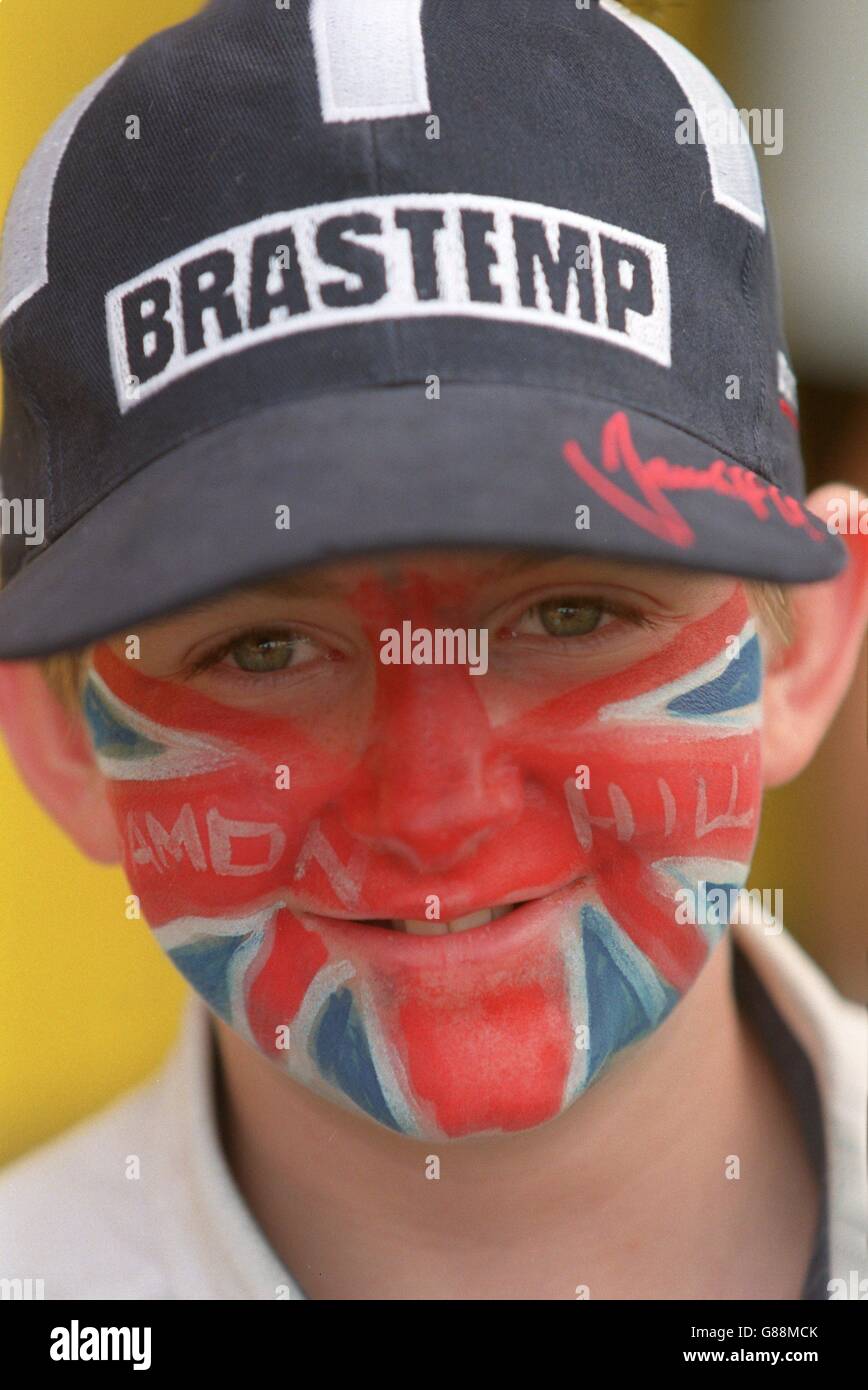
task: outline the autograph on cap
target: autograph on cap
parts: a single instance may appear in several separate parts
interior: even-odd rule
[[[734,499],[750,507],[760,521],[771,520],[770,503],[790,526],[803,528],[812,540],[819,541],[824,538],[797,499],[782,495],[778,488],[742,466],[715,459],[705,469],[672,464],[663,456],[655,456],[643,461],[633,444],[628,416],[621,410],[608,418],[601,432],[602,469],[589,461],[576,440],[566,440],[562,450],[564,458],[576,474],[612,506],[641,528],[681,548],[693,547],[697,539],[694,530],[665,493],[674,491],[705,490]],[[622,471],[630,477],[641,495],[641,500],[609,477]]]

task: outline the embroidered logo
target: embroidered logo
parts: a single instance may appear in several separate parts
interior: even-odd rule
[[[666,246],[635,233],[576,213],[504,198],[453,193],[366,197],[267,215],[191,246],[108,292],[106,302],[108,344],[119,408],[124,412],[186,374],[225,356],[290,334],[386,319],[453,314],[555,329],[597,338],[670,367],[670,291]]]

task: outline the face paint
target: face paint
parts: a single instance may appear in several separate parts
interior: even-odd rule
[[[581,662],[519,684],[448,667],[376,666],[373,695],[360,700],[351,728],[320,742],[301,721],[228,706],[180,682],[149,678],[104,645],[96,650],[84,708],[124,841],[126,873],[161,946],[211,1008],[277,1066],[321,1096],[402,1133],[433,1139],[528,1129],[561,1113],[597,1078],[615,1055],[659,1026],[692,983],[725,929],[724,921],[689,923],[677,909],[685,890],[743,885],[758,830],[760,649],[740,585],[715,611],[684,625],[661,650],[605,677],[581,680]],[[417,937],[357,918],[422,919],[437,898],[443,922],[488,905],[522,903],[502,918],[457,934]],[[393,595],[365,583],[352,600],[375,652],[381,627],[396,626]],[[415,623],[436,626],[434,602],[422,581],[411,596]]]

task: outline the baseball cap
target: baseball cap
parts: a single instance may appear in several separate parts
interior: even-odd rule
[[[59,117],[23,170],[9,207],[0,262],[0,347],[4,372],[0,659],[30,658],[77,646],[287,569],[406,546],[529,546],[789,582],[829,579],[847,563],[844,543],[805,509],[795,384],[782,329],[776,268],[755,156],[727,96],[703,65],[670,37],[612,0],[292,0],[212,0],[191,20],[155,35],[96,78]],[[43,526],[5,525],[7,518],[38,515]]]

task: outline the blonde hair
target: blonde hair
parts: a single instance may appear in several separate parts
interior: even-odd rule
[[[38,663],[45,681],[51,691],[70,714],[78,711],[86,672],[86,663],[87,649],[83,650],[57,653],[42,659]]]
[[[793,617],[788,592],[781,584],[753,581],[745,581],[745,586],[752,611],[757,620],[761,634],[765,636],[773,652],[791,645],[794,637]]]

